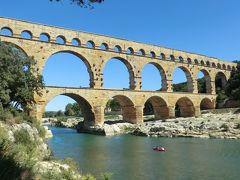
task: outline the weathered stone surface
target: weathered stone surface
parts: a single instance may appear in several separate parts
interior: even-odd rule
[[[231,70],[236,67],[236,63],[219,61],[218,59],[204,56],[197,54],[161,47],[99,35],[81,32],[16,20],[0,17],[0,28],[6,28],[12,31],[12,36],[0,36],[0,41],[12,43],[19,47],[28,55],[34,57],[37,62],[36,67],[41,75],[48,58],[52,55],[58,52],[67,52],[79,56],[87,66],[90,78],[90,88],[45,87],[42,97],[35,95],[36,104],[32,113],[35,116],[40,120],[47,104],[51,99],[57,95],[65,95],[74,99],[80,104],[83,111],[85,123],[88,124],[88,127],[98,125],[102,126],[104,123],[104,109],[108,100],[113,97],[122,105],[123,120],[132,123],[143,123],[143,110],[145,102],[148,100],[153,104],[155,120],[171,118],[175,117],[175,104],[179,105],[181,115],[185,117],[200,115],[200,108],[209,109],[215,108],[216,95],[215,88],[215,78],[219,73],[223,87],[230,75]],[[129,89],[120,90],[110,89],[103,89],[103,72],[106,62],[112,58],[117,58],[125,64],[129,72]],[[162,91],[142,91],[141,72],[145,65],[150,63],[157,67],[161,75],[162,81]],[[188,92],[180,93],[174,93],[172,89],[172,82],[174,69],[178,67],[185,72],[187,79]],[[203,71],[206,76],[206,94],[198,94],[198,90],[196,78],[199,71]],[[20,37],[23,31],[30,33],[31,38],[27,39]],[[39,36],[44,33],[48,38],[47,42],[40,41]],[[56,43],[57,37],[61,37],[65,43],[62,44]],[[100,47],[103,42],[107,43],[108,48],[103,50]],[[112,50],[116,45],[121,49],[119,53]],[[80,43],[76,46],[71,43],[74,38]],[[128,54],[129,47],[134,51]],[[94,47],[86,46],[90,42]],[[142,54],[137,53],[140,49]]]

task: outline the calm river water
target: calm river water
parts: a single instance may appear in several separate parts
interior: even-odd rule
[[[124,135],[109,137],[98,136],[85,134],[77,134],[73,129],[56,128],[52,128],[51,127],[54,137],[48,141],[57,159],[62,159],[69,156],[79,163],[82,174],[89,172],[98,177],[103,172],[109,172],[113,173],[112,179],[115,180],[170,180],[180,179],[185,180],[203,180],[207,179],[212,180],[236,180],[240,179],[240,140],[227,140],[184,138],[157,138],[139,137],[128,135]],[[167,150],[166,152],[157,152],[152,150],[152,147],[158,145],[164,146]]]

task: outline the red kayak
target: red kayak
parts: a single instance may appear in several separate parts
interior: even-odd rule
[[[164,147],[161,147],[158,146],[151,148],[155,151],[160,151],[165,152],[166,151]]]

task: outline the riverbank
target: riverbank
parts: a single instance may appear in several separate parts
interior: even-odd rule
[[[58,160],[54,159],[51,151],[46,143],[46,131],[41,125],[36,122],[27,120],[20,120],[16,118],[8,119],[0,122],[0,179],[20,179],[24,180],[29,179],[71,179],[71,180],[84,178],[84,176],[80,175],[78,165],[70,159]]]
[[[122,121],[118,119],[114,120],[114,119],[106,121],[103,126],[96,126],[84,127],[83,123],[83,119],[77,119],[71,118],[61,122],[56,119],[50,119],[49,123],[53,126],[59,127],[72,128],[76,129],[80,133],[89,133],[91,134],[109,136],[123,134],[130,134],[138,136],[163,137],[185,137],[208,138],[231,139],[240,139],[240,114],[238,113],[238,109],[220,109],[222,110],[203,111],[201,116],[199,117],[178,118],[161,120],[151,120],[152,116],[145,117],[145,119],[150,119],[145,121],[141,124],[133,124]]]

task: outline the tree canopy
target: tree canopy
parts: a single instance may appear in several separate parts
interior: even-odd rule
[[[36,63],[33,57],[29,57],[20,49],[14,46],[13,44],[0,42],[0,101],[0,106],[4,108],[9,108],[7,107],[13,106],[18,108],[20,107],[25,110],[29,109],[30,104],[34,103],[34,92],[41,96],[41,91],[43,87],[43,80],[42,76],[38,74],[38,70],[34,66]]]
[[[240,61],[237,61],[237,66],[235,71],[232,71],[230,78],[227,83],[225,90],[226,95],[232,99],[236,100],[240,100]]]

